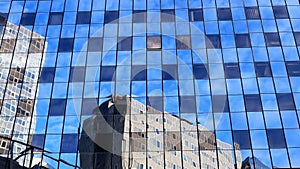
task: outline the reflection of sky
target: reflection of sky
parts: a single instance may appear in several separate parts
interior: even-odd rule
[[[240,67],[243,80],[236,79],[224,80],[221,50],[208,50],[208,62],[204,51],[197,52],[198,56],[190,51],[179,51],[176,56],[176,51],[169,50],[160,54],[154,52],[148,53],[144,50],[146,45],[146,38],[142,37],[133,38],[133,49],[138,50],[131,55],[131,52],[107,52],[101,58],[101,53],[90,54],[75,52],[72,57],[70,53],[60,54],[46,53],[44,66],[52,67],[57,66],[54,82],[60,82],[53,84],[40,84],[38,98],[49,98],[37,101],[37,115],[47,115],[50,95],[54,98],[79,98],[84,97],[89,98],[105,97],[115,93],[126,95],[132,92],[132,96],[137,96],[143,99],[147,96],[169,96],[164,98],[164,110],[171,113],[179,111],[178,95],[183,96],[197,94],[197,111],[203,114],[198,115],[201,124],[212,130],[213,118],[217,128],[226,130],[230,130],[230,119],[229,114],[217,114],[212,117],[211,99],[210,94],[226,95],[226,86],[229,94],[235,94],[229,97],[230,110],[235,112],[245,111],[244,106],[241,87],[243,86],[245,94],[273,93],[275,88],[266,86],[273,86],[272,79],[264,78],[258,79],[258,87],[254,68],[250,49],[238,49],[238,53],[224,49],[224,62],[235,62],[239,56],[239,61],[248,63],[241,63]],[[36,32],[48,36],[48,52],[56,52],[58,45],[58,39],[53,39],[60,36],[60,29],[63,37],[71,37],[75,35],[80,38],[75,40],[75,51],[83,49],[87,41],[89,27],[83,24],[76,27],[65,25],[63,27],[57,26],[49,26],[46,34],[46,27],[40,26],[35,27]],[[175,64],[180,60],[178,68],[179,82],[174,80],[165,80],[161,85],[161,66],[148,66],[147,81],[135,81],[130,83],[130,68],[131,60],[133,65],[150,64]],[[281,118],[285,127],[296,127],[296,112],[285,112],[289,115],[281,115],[277,112],[270,112],[265,115],[267,126],[281,129]],[[67,84],[71,57],[73,58],[72,66],[85,66],[85,61],[90,66],[87,70],[87,74],[92,74],[96,77],[87,76],[85,84],[81,82]],[[117,82],[115,87],[114,82],[104,82],[98,83],[100,72],[99,67],[101,60],[103,65],[127,65],[117,67],[116,79],[125,81]],[[196,63],[209,62],[210,76],[213,80],[193,80],[192,62]],[[272,59],[279,61],[283,60],[282,52],[275,48],[271,49],[255,48],[253,52],[255,61],[267,61],[267,52],[272,53]],[[11,12],[22,11],[21,7],[26,3],[24,12],[34,12],[38,2],[32,1],[22,2],[14,0]],[[272,94],[262,94],[262,100],[263,108],[269,110],[277,110],[276,97]],[[62,130],[63,119],[59,117],[50,117],[48,125],[48,132],[52,134]],[[88,10],[92,8],[103,11],[104,7],[100,1],[94,1],[91,7],[92,0],[87,0],[79,2],[79,10]],[[290,92],[287,78],[274,78],[276,92]],[[247,119],[238,113],[232,116],[234,129],[246,129]],[[71,125],[80,123],[77,117],[68,117],[64,125],[64,132],[71,133],[76,133],[77,128]],[[146,9],[146,5],[150,9],[159,9],[160,5],[157,0],[147,2],[135,3],[135,9]],[[139,33],[145,32],[146,28],[142,23],[131,28],[125,24],[122,35],[130,35],[132,29]],[[172,37],[162,35],[163,49],[170,49],[176,46],[176,40]],[[251,133],[251,136],[262,138],[252,143],[256,146],[262,147],[266,146],[266,136],[262,133]],[[58,151],[52,141],[60,142],[59,137],[49,140],[51,136],[47,136],[46,149],[52,151]],[[233,36],[221,36],[223,47],[233,47],[234,41]],[[229,33],[233,31],[231,23],[222,21],[220,28],[221,33]],[[105,38],[104,49],[115,49],[115,38]],[[208,33],[219,32],[217,22],[211,21],[204,26],[212,28],[207,30]],[[63,1],[54,1],[51,7],[53,11],[64,11]],[[36,133],[43,133],[45,118],[39,117],[37,122]],[[104,34],[114,35],[118,32],[116,24],[109,24]],[[51,2],[41,0],[38,11],[49,11]],[[203,11],[209,20],[216,20],[216,10],[207,9]],[[77,1],[66,0],[66,10],[77,10]],[[117,1],[107,1],[106,10],[117,10],[119,5]],[[175,26],[170,23],[162,23],[162,27],[170,29],[164,34],[175,34]],[[121,9],[131,10],[132,0],[123,0],[120,5]],[[45,24],[47,14],[37,14],[36,23]],[[203,37],[199,35],[199,38],[191,38],[199,47],[204,48]],[[19,14],[11,14],[9,20],[15,23],[19,23]],[[281,76],[283,71],[275,71],[282,69],[282,65],[273,64],[276,75]],[[204,7],[215,7],[215,1],[211,0],[203,2]],[[175,13],[181,18],[188,19],[187,12],[182,10]],[[265,21],[266,29],[273,30],[275,22],[270,21]],[[66,12],[66,16],[74,16],[65,23],[75,24],[75,14]],[[80,105],[67,104],[67,113],[71,113],[76,111],[73,106],[81,106]],[[190,7],[199,7],[199,1],[189,0]],[[166,0],[162,7],[173,7],[173,1]],[[186,119],[194,123],[194,114],[182,116]],[[8,6],[0,3],[0,11],[8,11]],[[260,124],[250,124],[248,126],[261,129],[264,125]],[[201,30],[205,29],[201,23],[192,23]],[[250,21],[250,30],[255,29],[256,23]],[[186,7],[187,4],[176,2],[179,7]],[[181,29],[178,33],[187,33],[188,29]],[[90,29],[93,34],[99,27],[95,27]],[[292,45],[284,38],[283,43],[287,45]],[[185,27],[185,23],[181,23],[176,26]],[[262,115],[253,115],[253,120],[257,117]],[[226,4],[216,2],[220,5],[226,6]],[[260,34],[254,38],[261,39]],[[128,14],[122,11],[120,15]],[[289,28],[281,27],[282,29],[289,30]],[[232,4],[239,4],[235,0]],[[103,17],[103,13],[96,14]],[[290,34],[283,34],[288,38]],[[223,138],[229,142],[229,138]],[[247,152],[247,156],[251,154]]]

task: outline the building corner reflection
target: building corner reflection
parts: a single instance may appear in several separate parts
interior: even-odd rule
[[[183,165],[187,168],[218,168],[218,165],[227,168],[241,168],[245,166],[242,162],[242,154],[238,149],[239,145],[235,143],[233,148],[231,144],[222,141],[216,138],[215,134],[199,124],[196,126],[192,123],[179,117],[166,112],[159,111],[150,106],[147,106],[136,100],[127,96],[111,95],[109,99],[93,110],[93,115],[84,120],[79,141],[80,163],[80,167],[85,169],[100,168],[162,168],[175,168]],[[160,120],[156,117],[163,117],[164,128],[162,131],[157,130],[160,126]],[[206,132],[197,132],[200,128]],[[232,151],[235,147],[235,159]],[[192,148],[187,148],[187,145],[192,145]]]

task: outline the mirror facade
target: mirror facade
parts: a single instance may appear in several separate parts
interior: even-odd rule
[[[300,63],[299,59],[300,31],[300,6],[297,0],[152,0],[33,0],[21,1],[0,0],[0,168],[73,168],[94,169],[98,168],[113,169],[125,168],[148,169],[162,168],[166,169],[219,168],[238,169],[251,168],[300,168],[299,120],[300,100]]]

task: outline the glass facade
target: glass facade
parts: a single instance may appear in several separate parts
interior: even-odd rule
[[[212,169],[239,169],[300,168],[300,131],[299,126],[300,114],[300,6],[298,0],[25,0],[0,0],[0,168],[39,168],[126,169],[191,169],[195,168]]]

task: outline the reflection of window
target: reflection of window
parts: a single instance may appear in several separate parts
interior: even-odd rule
[[[147,49],[161,49],[161,36],[148,36],[147,39]]]

